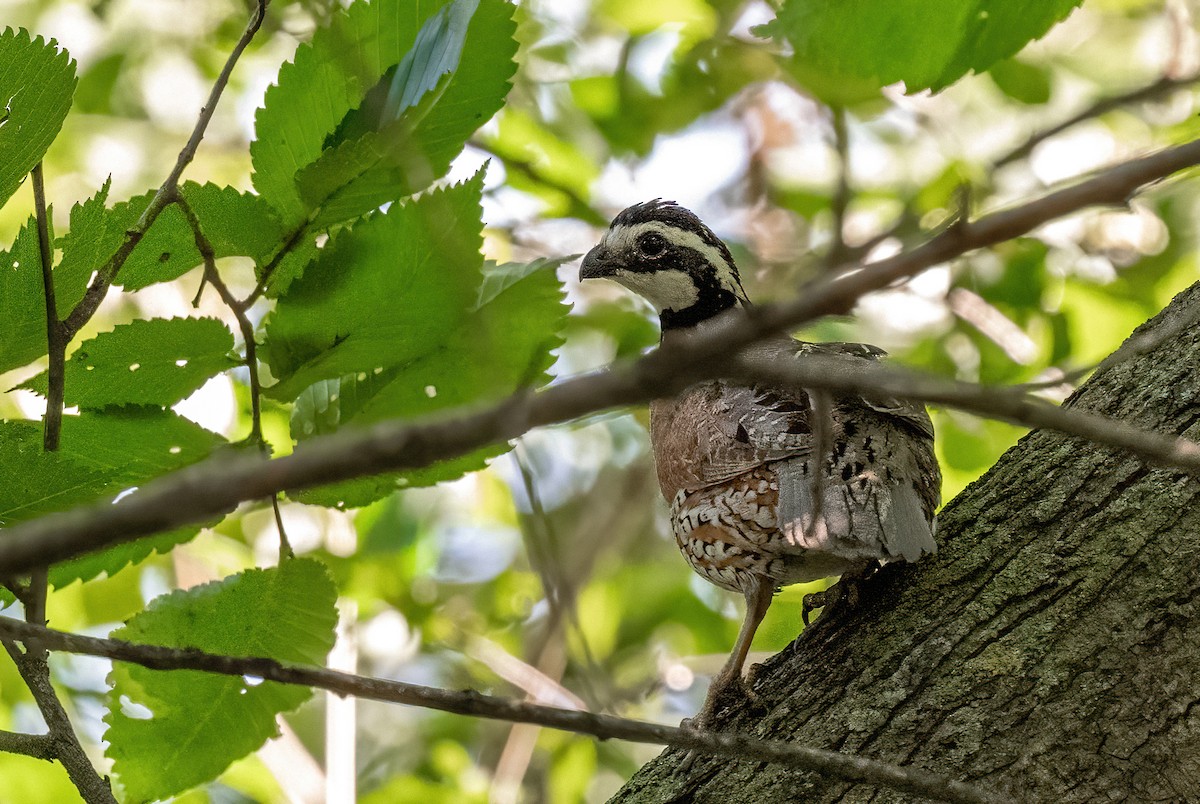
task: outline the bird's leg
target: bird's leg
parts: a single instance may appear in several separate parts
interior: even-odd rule
[[[720,701],[735,683],[741,685],[743,668],[755,633],[770,605],[774,591],[774,584],[764,577],[755,574],[750,576],[743,590],[747,606],[746,614],[733,650],[724,667],[711,683],[703,707],[690,724],[694,728],[705,729],[710,726]],[[746,690],[753,697],[752,691]]]
[[[838,582],[824,591],[805,595],[802,601],[802,619],[805,626],[809,625],[810,614],[813,610],[836,606],[843,603],[847,603],[852,608],[858,605],[861,585],[878,571],[879,563],[873,559],[865,559],[842,574]]]

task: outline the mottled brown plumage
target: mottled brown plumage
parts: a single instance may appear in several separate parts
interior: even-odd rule
[[[777,587],[839,574],[893,560],[914,561],[935,550],[933,523],[941,479],[932,448],[933,427],[923,407],[898,400],[869,401],[857,396],[815,395],[801,388],[714,381],[697,384],[674,399],[657,400],[651,404],[651,440],[660,487],[671,508],[671,524],[679,549],[697,573],[714,584],[746,596],[747,614],[731,658],[713,684],[700,719],[707,721],[723,688],[738,680],[754,634]],[[644,295],[658,308],[665,333],[700,326],[725,310],[747,302],[730,251],[692,213],[674,204],[655,201],[628,208],[615,219],[603,241],[585,257],[580,277],[609,277]],[[799,360],[813,353],[848,360],[877,360],[884,352],[864,344],[817,344],[776,337],[753,347],[759,357],[780,361]]]

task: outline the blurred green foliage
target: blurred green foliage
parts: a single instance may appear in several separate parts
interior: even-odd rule
[[[1175,4],[1143,1],[897,4],[683,0],[375,2],[346,10],[326,0],[273,1],[262,31],[243,56],[181,193],[199,220],[225,282],[239,298],[264,290],[250,310],[268,390],[262,402],[261,438],[276,455],[304,448],[309,437],[386,418],[413,417],[501,399],[514,390],[633,357],[657,341],[656,323],[641,302],[615,288],[578,288],[573,263],[618,208],[647,197],[672,197],[696,209],[731,244],[752,297],[761,302],[790,297],[843,256],[877,256],[916,242],[968,214],[1014,203],[1101,165],[1197,135],[1194,90],[1187,85],[1135,104],[1117,104],[1012,159],[1027,138],[1099,101],[1164,77],[1188,77],[1197,33]],[[298,559],[265,572],[278,558],[278,536],[270,506],[260,505],[54,567],[48,613],[54,626],[105,634],[124,621],[128,635],[320,662],[332,638],[335,598],[346,633],[332,659],[359,672],[671,722],[692,713],[734,640],[740,602],[691,575],[674,548],[645,444],[645,410],[616,411],[532,434],[425,470],[294,495],[281,508]],[[60,315],[79,297],[169,170],[244,22],[245,5],[231,0],[148,8],[128,0],[81,4],[47,0],[11,8],[7,23],[33,31],[0,33],[0,91],[11,101],[0,123],[0,525],[108,498],[224,449],[258,448],[237,323],[210,289],[203,293],[198,249],[186,215],[169,206],[135,250],[97,318],[73,342],[67,375],[68,414],[61,452],[41,453],[39,396],[45,389],[44,307],[31,193],[22,177],[43,156],[53,210]],[[57,656],[54,680],[103,772],[114,771],[132,800],[184,791],[178,801],[281,801],[323,795],[293,769],[311,764],[363,801],[595,801],[612,792],[655,750],[650,748],[360,701],[350,723],[320,696],[281,716],[291,736],[239,761],[275,729],[275,716],[308,696],[220,711],[233,724],[253,724],[254,740],[229,742],[188,721],[146,718],[196,694],[173,676]],[[1123,209],[1088,211],[862,299],[854,316],[815,322],[798,335],[883,345],[905,364],[979,383],[1033,383],[1052,399],[1198,275],[1192,224],[1198,195],[1187,180],[1170,180]],[[934,410],[947,499],[980,476],[1023,431],[945,410]],[[0,801],[57,802],[73,793],[60,766],[0,753]],[[782,650],[800,631],[800,598],[817,585],[784,589],[756,637],[755,651]],[[44,727],[12,664],[0,660],[0,730],[38,731]],[[169,743],[190,753],[171,762],[138,742]],[[121,725],[101,759],[105,713]],[[350,728],[358,735],[327,745],[326,729]],[[43,90],[34,104],[16,90],[33,81]]]

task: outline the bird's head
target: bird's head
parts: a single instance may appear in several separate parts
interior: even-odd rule
[[[672,202],[656,199],[628,207],[616,216],[599,244],[589,251],[582,261],[580,279],[609,278],[644,297],[658,310],[663,330],[693,326],[739,304],[749,305],[728,247],[692,212]]]

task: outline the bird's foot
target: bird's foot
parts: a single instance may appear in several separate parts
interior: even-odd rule
[[[759,664],[752,664],[745,677],[740,679],[742,692],[744,693],[748,706],[760,713],[765,713],[768,708],[765,701],[761,695],[755,691],[754,687],[758,676],[762,669],[763,665]]]
[[[821,592],[806,594],[802,600],[802,620],[805,626],[809,625],[811,612],[818,609],[833,609],[844,604],[852,609],[859,605],[863,583],[875,574],[879,566],[877,561],[868,561],[846,571],[834,585]]]

